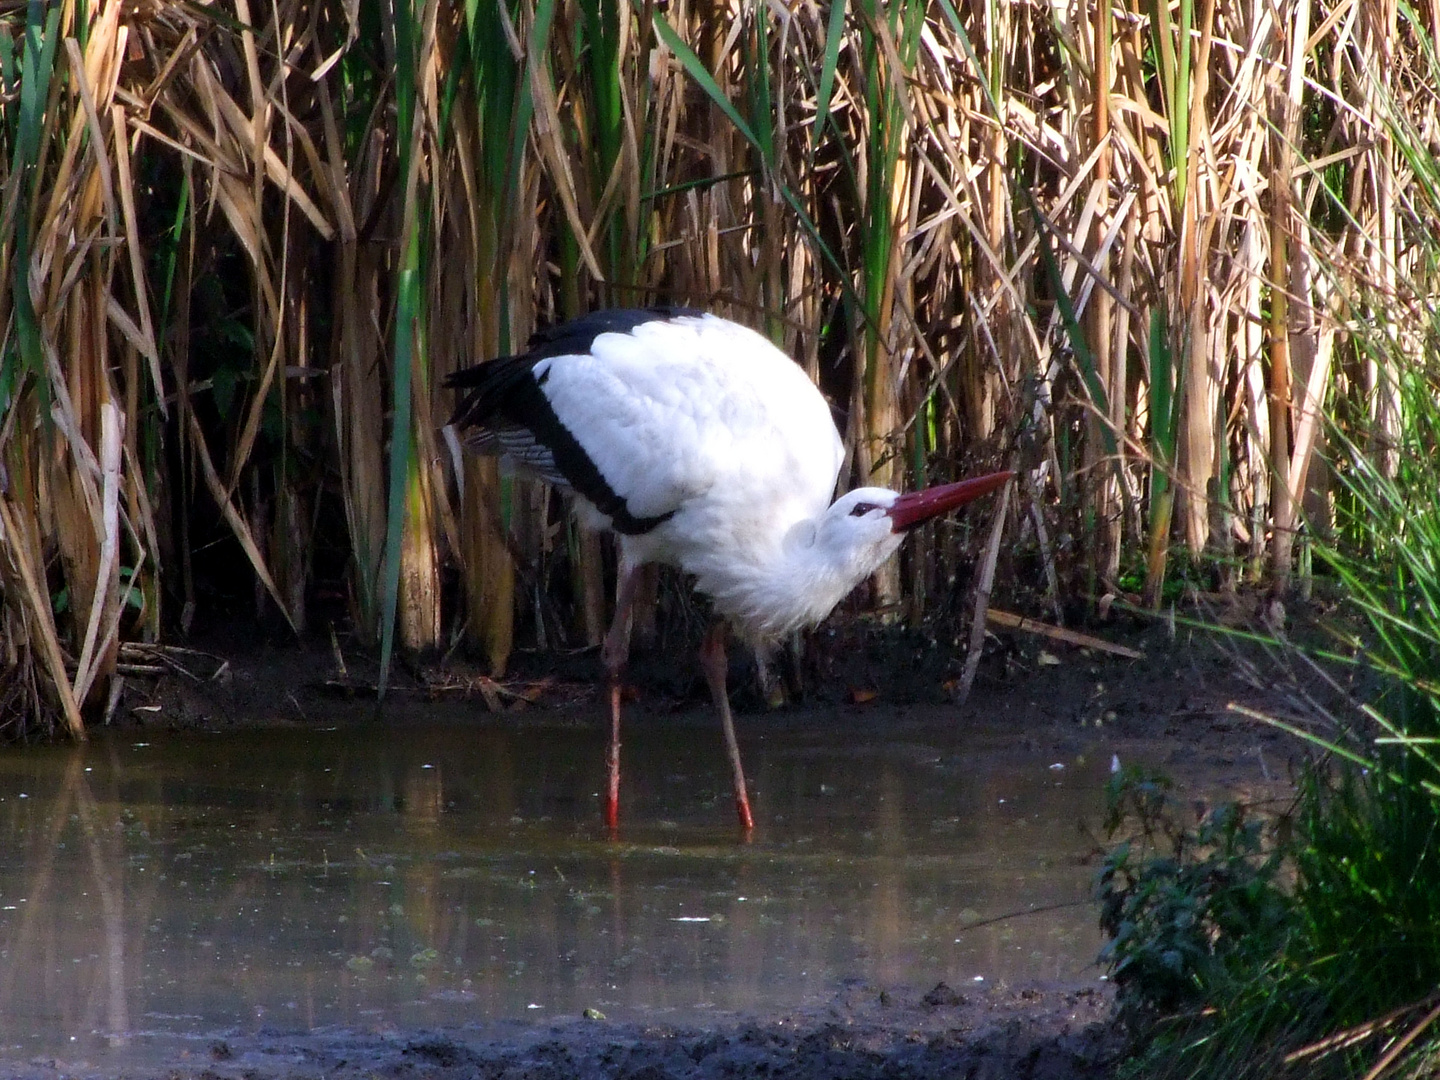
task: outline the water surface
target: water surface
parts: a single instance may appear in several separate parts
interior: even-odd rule
[[[998,737],[959,739],[952,730],[884,732],[858,722],[753,724],[742,734],[759,826],[753,843],[739,843],[718,732],[706,716],[634,723],[627,734],[621,840],[608,840],[598,823],[604,747],[598,724],[505,727],[458,723],[361,724],[214,734],[114,734],[83,747],[9,751],[0,756],[0,1056],[103,1055],[158,1037],[207,1039],[230,1034],[341,1025],[377,1030],[601,1011],[613,1019],[660,1017],[691,1021],[718,1010],[768,1010],[824,1001],[847,979],[882,985],[1091,975],[1099,943],[1079,822],[1099,817],[1105,762],[1047,761]]]

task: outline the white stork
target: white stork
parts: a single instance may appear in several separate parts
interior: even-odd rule
[[[535,334],[526,352],[455,372],[445,384],[467,391],[450,422],[472,451],[507,457],[514,466],[571,492],[581,525],[615,531],[619,556],[616,611],[601,651],[609,688],[611,727],[604,818],[612,833],[618,828],[620,675],[627,656],[639,570],[649,562],[667,563],[691,574],[719,616],[700,649],[700,662],[722,722],[741,828],[749,833],[753,822],[726,689],[725,622],[755,646],[816,623],[897,550],[909,528],[1002,486],[1011,474],[1006,471],[905,495],[883,488],[861,487],[831,502],[844,455],[826,400],[798,365],[756,332],[713,315],[681,308],[601,311]]]

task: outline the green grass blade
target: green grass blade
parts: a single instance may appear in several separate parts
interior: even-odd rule
[[[675,184],[651,191],[643,192],[640,197],[642,202],[651,201],[694,190],[703,190],[733,180],[760,175],[759,169],[743,169],[719,175],[700,177]]]
[[[816,96],[816,113],[811,135],[810,158],[812,163],[825,129],[830,123],[832,102],[840,49],[843,37],[847,8],[846,0],[833,0],[828,21],[826,38]]]
[[[1051,245],[1044,217],[1039,213],[1032,194],[1027,190],[1025,194],[1041,231],[1038,247],[1072,351],[1100,421],[1098,425],[1107,455],[1118,464],[1118,440],[1109,423],[1110,410],[1106,390],[1098,375],[1085,333],[1079,323]]]
[[[38,161],[44,125],[44,110],[49,93],[59,32],[60,4],[46,4],[41,0],[29,0],[24,38],[19,114],[12,175],[19,177],[14,223],[15,251],[13,270],[14,315],[20,355],[25,368],[38,376],[44,371],[41,331],[29,290],[30,247],[29,211],[39,179]],[[48,400],[48,381],[40,377],[41,393]]]
[[[191,195],[190,177],[188,171],[182,178],[174,218],[170,228],[163,232],[157,253],[163,284],[158,322],[161,327],[167,326],[171,306],[175,274]]]
[[[774,148],[762,144],[749,124],[730,101],[701,60],[670,24],[661,11],[655,10],[653,17],[653,24],[658,36],[674,54],[687,74],[725,115],[740,133],[762,156],[768,169],[773,166],[772,153]]]
[[[769,152],[764,156],[768,165],[779,161],[784,148],[777,149],[775,142],[775,108],[771,93],[772,86],[765,5],[757,4],[753,50],[747,58],[744,70],[750,104],[750,112],[756,138]]]
[[[960,42],[967,58],[975,71],[986,72],[986,66],[982,64],[966,31],[952,0],[938,0],[941,9],[952,31]],[[1000,119],[1001,113],[996,96],[998,89],[985,80],[980,81],[981,88],[992,117]]]
[[[1158,471],[1163,480],[1174,461],[1179,414],[1178,398],[1175,392],[1177,374],[1168,333],[1168,321],[1162,308],[1158,305],[1152,309],[1148,353],[1150,365],[1149,380],[1149,408],[1151,423],[1152,454],[1159,467]]]
[[[8,34],[0,34],[0,125],[3,125],[4,145],[0,150],[8,149],[13,151],[18,120],[18,110],[13,104],[17,99],[19,74],[16,61],[17,42]]]
[[[413,346],[419,307],[418,237],[412,236],[407,243],[406,266],[399,274],[392,392],[393,414],[388,484],[386,539],[381,618],[381,649],[378,698],[384,700],[394,643],[406,498],[412,467],[413,450],[411,434]]]

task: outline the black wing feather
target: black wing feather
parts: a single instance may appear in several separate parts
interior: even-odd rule
[[[535,331],[529,342],[527,353],[537,359],[562,355],[575,355],[589,352],[595,338],[605,333],[631,333],[638,327],[650,322],[669,321],[683,317],[697,317],[705,314],[697,309],[673,306],[655,306],[642,309],[609,309],[596,311],[561,324]]]
[[[611,519],[614,530],[627,535],[644,534],[673,516],[673,512],[650,517],[632,516],[624,498],[612,488],[570,430],[563,424],[543,391],[544,375],[537,379],[532,369],[544,358],[588,353],[595,338],[605,333],[628,333],[645,323],[703,314],[694,308],[658,307],[647,309],[614,309],[597,312],[535,333],[525,354],[498,358],[451,374],[443,385],[469,391],[458,404],[450,423],[459,429],[468,445],[481,453],[501,453],[507,435],[513,445],[526,434],[548,453],[549,463],[523,459],[547,476],[557,475]]]

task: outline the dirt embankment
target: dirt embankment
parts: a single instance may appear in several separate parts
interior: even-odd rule
[[[260,1033],[193,1048],[152,1048],[151,1064],[113,1069],[51,1059],[0,1069],[11,1080],[323,1080],[373,1080],[378,1077],[436,1080],[694,1080],[785,1077],[789,1080],[955,1080],[1097,1080],[1111,1075],[1125,1044],[1110,1020],[1110,994],[1098,987],[994,989],[960,994],[943,983],[923,993],[854,985],[844,988],[829,1006],[765,1017],[727,1017],[703,1028],[610,1023],[602,1019],[570,1021],[546,1026],[501,1022],[458,1031]]]

